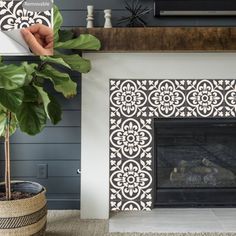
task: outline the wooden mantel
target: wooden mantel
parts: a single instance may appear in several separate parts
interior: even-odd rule
[[[236,52],[236,27],[155,27],[151,28],[114,28],[110,29],[98,28],[89,29],[83,28],[74,29],[77,35],[87,33],[89,33],[101,39],[102,47],[101,51],[106,52]]]

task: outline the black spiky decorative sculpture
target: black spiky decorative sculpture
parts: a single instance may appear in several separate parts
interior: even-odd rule
[[[130,16],[122,17],[123,18],[119,19],[118,24],[126,24],[127,27],[146,27],[147,25],[147,23],[141,18],[146,15],[152,10],[146,7],[143,7],[139,0],[132,0],[130,1],[126,0],[124,1],[125,5],[125,9],[130,13]]]

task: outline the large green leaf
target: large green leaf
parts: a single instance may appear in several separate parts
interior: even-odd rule
[[[49,119],[48,110],[48,105],[50,102],[50,100],[47,93],[44,91],[43,87],[41,87],[34,85],[35,90],[36,89],[40,96],[42,102],[44,106],[45,111]]]
[[[54,34],[54,43],[56,43],[59,39],[59,34],[58,32],[63,22],[63,19],[61,14],[57,6],[55,4],[54,6],[54,17],[53,21],[54,25],[53,24]]]
[[[5,111],[1,110],[0,111],[0,137],[4,136],[5,128],[6,128],[7,116]]]
[[[27,74],[25,70],[24,66],[8,65],[0,65],[0,88],[4,88],[8,90],[13,90],[22,87],[25,83],[25,79],[26,81]]]
[[[6,132],[7,118],[8,120],[7,113],[7,112],[3,110],[0,110],[0,137],[5,137]],[[11,113],[10,130],[10,135],[14,134],[16,130],[18,127],[18,122],[14,113]]]
[[[44,90],[42,87],[36,86],[35,87],[38,91],[41,97],[42,101],[43,102],[45,111],[49,119],[51,120],[52,124],[56,125],[61,119],[62,113],[60,105],[53,96],[44,91]]]
[[[29,85],[33,78],[33,73],[34,75],[35,70],[38,66],[38,65],[34,63],[28,64],[27,62],[23,62],[22,65],[23,66],[25,70],[27,75],[25,81],[25,85]]]
[[[47,56],[42,56],[40,57],[43,62],[48,62],[48,63],[60,65],[75,71],[77,71],[81,73],[88,73],[91,69],[91,62],[88,60],[81,57],[77,54],[71,55],[64,55],[60,54],[62,55],[57,55],[51,57]]]
[[[38,102],[39,100],[39,94],[37,90],[34,86],[30,85],[25,86],[23,87],[24,93],[24,102]]]
[[[73,39],[74,35],[75,34],[71,31],[73,30],[59,30],[59,41],[61,42],[65,42],[69,40]]]
[[[22,105],[17,113],[16,113],[19,124],[19,126],[22,132],[24,132],[30,135],[35,135],[41,132],[45,126],[46,124],[47,117],[46,113],[44,109],[44,105],[42,104],[35,103],[29,102],[23,102]]]
[[[12,112],[16,112],[18,110],[21,105],[23,101],[24,95],[24,93],[22,89],[10,90],[0,89],[0,102],[4,107]]]
[[[101,44],[99,40],[95,37],[91,35],[87,34],[81,34],[79,37],[65,42],[59,42],[55,43],[54,47],[57,48],[66,49],[70,49],[87,50],[99,50],[101,46]]]
[[[65,62],[61,57],[62,56],[54,57],[56,56],[51,57],[47,56],[40,56],[40,58],[43,62],[47,62],[49,63],[61,65],[70,69],[71,69],[70,65]]]
[[[59,103],[57,101],[53,96],[49,94],[50,102],[48,105],[48,112],[50,119],[52,123],[52,124],[56,125],[57,124],[61,121],[62,117],[62,112],[61,107]]]
[[[16,131],[18,127],[18,121],[16,117],[16,114],[15,113],[11,113],[10,129],[10,135],[13,135]]]
[[[75,96],[77,93],[77,84],[71,80],[70,76],[66,73],[63,73],[57,70],[51,66],[50,65],[46,65],[44,69],[40,72],[36,72],[36,75],[45,79],[49,79],[53,84],[56,91],[61,93],[67,98],[69,98]]]
[[[88,60],[81,57],[77,54],[73,55],[66,55],[54,56],[57,58],[58,56],[58,59],[61,58],[69,65],[71,69],[77,71],[81,73],[88,73],[91,69],[91,62]]]

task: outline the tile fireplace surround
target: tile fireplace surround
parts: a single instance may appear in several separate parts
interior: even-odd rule
[[[236,80],[188,80],[121,80],[110,80],[110,208],[112,211],[129,210],[151,210],[153,205],[153,192],[154,186],[153,182],[154,170],[153,166],[154,146],[153,142],[154,118],[162,119],[163,118],[229,118],[236,117]]]
[[[83,55],[93,61],[93,72],[83,76],[82,87],[82,146],[81,217],[85,219],[108,219],[110,210],[150,210],[153,204],[152,193],[152,174],[153,140],[152,131],[154,118],[219,118],[223,119],[236,117],[236,104],[235,100],[236,88],[236,54],[215,53],[211,54],[204,53],[200,54],[192,53],[185,54],[177,53],[170,54],[154,53],[90,53]],[[134,188],[130,189],[127,182],[136,184]],[[132,146],[133,140],[139,140]],[[134,181],[133,172],[136,180]]]

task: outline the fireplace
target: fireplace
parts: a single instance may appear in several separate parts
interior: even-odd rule
[[[235,178],[236,172],[236,150],[235,146],[236,140],[236,123],[234,119],[236,115],[236,80],[128,80],[110,79],[110,206],[112,211],[125,210],[150,210],[156,206],[184,206],[188,207],[209,206],[231,206],[236,205],[236,182]]]
[[[189,207],[236,206],[236,119],[201,119],[155,119],[154,124],[154,161],[155,165],[154,170],[155,180],[155,207],[168,207],[172,206],[177,207]]]
[[[82,94],[82,111],[81,155],[82,159],[81,194],[81,218],[86,219],[108,219],[110,210],[120,211],[125,210],[151,210],[155,205],[155,182],[150,177],[156,177],[152,162],[155,157],[154,143],[153,139],[154,135],[155,119],[208,119],[212,120],[220,118],[224,121],[236,117],[236,107],[233,94],[236,90],[235,76],[236,72],[235,62],[236,58],[235,54],[215,53],[170,53],[132,53],[86,53],[85,57],[93,61],[93,70],[88,74],[83,75]],[[126,157],[122,151],[123,145],[113,146],[111,141],[112,133],[116,140],[116,134],[132,119],[134,125],[144,129],[149,138],[147,143],[140,145],[138,150],[130,156],[125,151]],[[163,84],[162,80],[169,80],[175,90],[182,91],[185,99],[181,106],[176,105],[166,112],[159,105],[150,100]],[[142,174],[137,167],[141,167],[149,177],[143,186],[141,181],[138,185],[138,192],[128,192],[124,187],[127,183],[121,185],[116,180],[115,172],[119,175],[120,170],[122,175],[127,169],[125,165],[128,161],[135,164],[135,174]],[[123,104],[115,104],[117,96],[111,97],[112,92],[121,90],[129,80],[133,88],[135,82],[136,91],[146,95],[140,104],[134,103],[134,107],[126,115]],[[193,101],[189,101],[187,95],[196,90],[204,84],[203,79],[212,82],[211,91],[215,94],[219,94],[220,99],[213,103],[205,111]],[[141,120],[151,123],[143,127]],[[148,152],[144,157],[142,150]],[[183,86],[177,82],[184,81]],[[93,173],[97,173],[96,178]],[[140,102],[140,99],[134,101]]]

